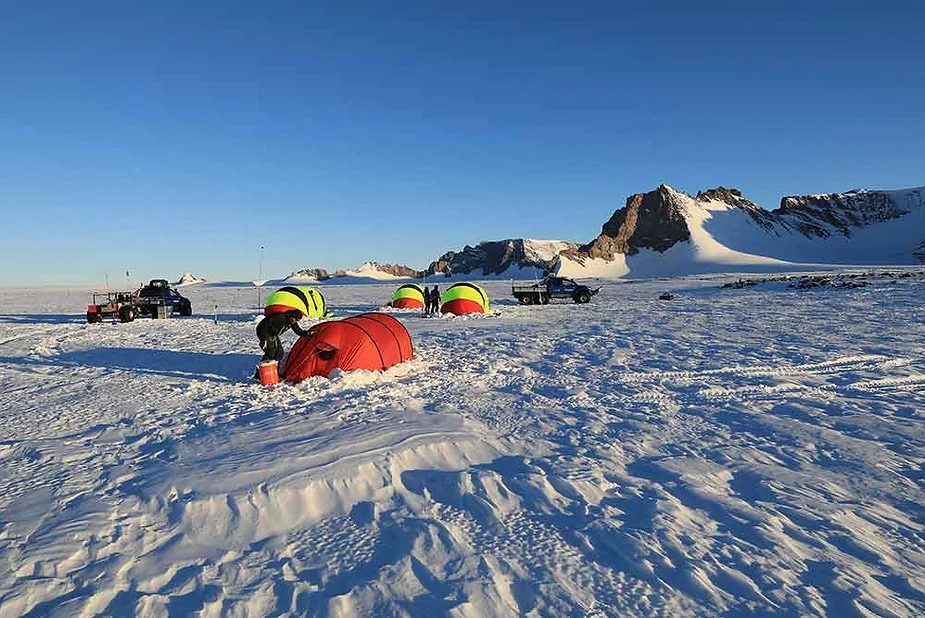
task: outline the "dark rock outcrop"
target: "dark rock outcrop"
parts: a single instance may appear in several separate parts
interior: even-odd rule
[[[856,190],[843,193],[838,193],[802,196],[789,196],[782,198],[780,207],[770,213],[783,225],[811,238],[815,237],[824,238],[836,233],[850,237],[853,229],[898,218],[909,213],[910,209],[899,204],[891,192],[885,192]]]
[[[444,274],[448,276],[452,273],[451,263],[457,252],[450,251],[442,255],[436,260],[431,263],[425,271],[428,276],[436,274]]]
[[[745,198],[738,189],[730,188],[726,188],[721,186],[716,188],[698,192],[695,198],[697,202],[712,201],[722,202],[733,207],[741,209],[745,212],[759,225],[767,231],[773,231],[774,225],[776,221],[775,217],[767,210]]]
[[[543,274],[547,273],[557,260],[555,255],[542,255],[529,239],[518,238],[495,241],[484,241],[475,246],[465,246],[461,252],[448,252],[429,265],[427,275],[440,274],[473,274],[483,276],[499,275],[511,268],[536,269]],[[563,242],[562,247],[574,246]]]
[[[602,227],[601,233],[595,240],[574,250],[562,252],[562,256],[581,262],[587,257],[612,261],[617,254],[633,255],[641,249],[650,249],[660,252],[667,250],[675,244],[690,239],[690,234],[682,206],[676,199],[674,190],[664,184],[653,191],[631,195],[627,200],[624,207],[616,211]]]

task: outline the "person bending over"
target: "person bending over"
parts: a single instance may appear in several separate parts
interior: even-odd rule
[[[299,336],[306,336],[307,332],[298,325],[298,321],[303,317],[302,312],[296,309],[292,309],[265,317],[257,324],[256,331],[260,347],[264,352],[261,362],[273,360],[278,361],[282,359],[284,352],[280,337],[289,327]]]

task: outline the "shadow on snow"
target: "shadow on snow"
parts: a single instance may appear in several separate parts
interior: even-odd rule
[[[81,366],[126,370],[142,374],[154,374],[177,378],[186,378],[207,380],[217,382],[241,382],[253,369],[259,359],[259,354],[223,354],[138,348],[98,348],[87,350],[64,353],[51,358],[34,358],[12,357],[0,358],[0,363],[11,364],[56,366],[60,367]]]
[[[86,323],[86,314],[7,314],[5,315],[0,315],[0,323],[21,324],[55,324],[78,323]]]

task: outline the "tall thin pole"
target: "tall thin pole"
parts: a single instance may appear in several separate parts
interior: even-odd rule
[[[258,282],[258,298],[257,309],[260,310],[262,305],[262,292],[263,276],[264,246],[260,245],[260,250],[259,271]]]

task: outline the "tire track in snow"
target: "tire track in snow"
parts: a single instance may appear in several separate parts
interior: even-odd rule
[[[879,355],[860,355],[843,357],[821,362],[792,365],[737,366],[697,371],[674,371],[634,372],[618,374],[615,379],[626,383],[659,381],[666,380],[684,382],[702,381],[709,376],[746,376],[750,377],[769,376],[824,375],[852,370],[890,368],[909,364],[911,361],[904,359],[896,359]]]
[[[747,400],[759,398],[764,399],[776,399],[795,394],[815,393],[820,399],[830,399],[838,393],[849,393],[853,391],[869,393],[898,390],[917,391],[925,387],[925,375],[913,375],[904,377],[866,380],[840,385],[827,384],[819,385],[795,384],[763,385],[728,388],[713,387],[697,391],[696,397],[707,401],[740,399]]]

